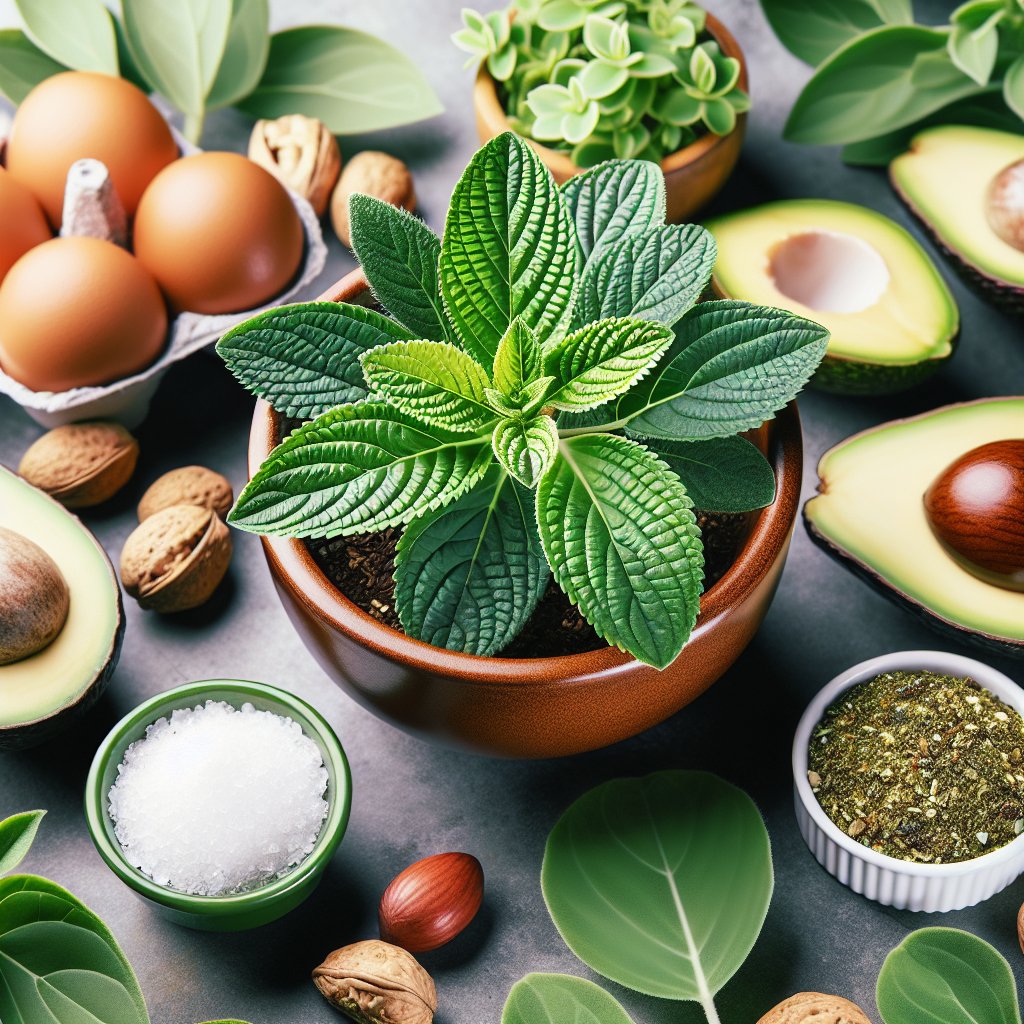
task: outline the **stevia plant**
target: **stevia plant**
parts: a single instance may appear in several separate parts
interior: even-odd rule
[[[350,206],[353,245],[375,297],[391,316],[349,303],[315,302],[285,306],[254,317],[224,335],[217,349],[239,380],[285,417],[309,419],[275,448],[240,496],[228,519],[237,528],[265,534],[312,538],[345,536],[404,526],[396,557],[395,604],[405,631],[429,643],[481,655],[497,653],[519,633],[549,583],[549,572],[603,638],[652,666],[665,667],[680,653],[697,617],[703,577],[702,543],[693,507],[732,512],[762,507],[774,500],[773,470],[759,450],[743,437],[797,395],[824,356],[829,332],[788,312],[734,301],[696,302],[708,283],[715,257],[714,239],[698,225],[665,225],[664,179],[655,164],[638,161],[609,162],[559,187],[530,146],[510,132],[491,141],[475,155],[455,188],[442,241],[413,216],[368,196],[353,196]]]
[[[724,136],[735,128],[737,115],[749,109],[749,98],[739,85],[740,61],[725,55],[706,31],[706,11],[687,0],[527,0],[486,16],[469,9],[463,12],[464,27],[452,37],[456,45],[470,54],[469,65],[483,62],[498,85],[512,127],[522,135],[570,153],[577,166],[588,167],[613,158],[641,158],[656,162],[708,132]]]

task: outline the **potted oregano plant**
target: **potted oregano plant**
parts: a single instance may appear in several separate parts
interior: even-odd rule
[[[325,662],[388,715],[419,728],[433,728],[428,691],[443,680],[499,679],[514,686],[530,662],[499,655],[531,622],[552,578],[604,642],[624,654],[602,649],[568,658],[544,657],[540,679],[555,685],[604,672],[635,685],[614,689],[616,700],[635,702],[644,692],[639,680],[663,691],[649,705],[621,710],[614,723],[555,721],[516,742],[502,742],[521,728],[514,708],[439,708],[447,734],[503,752],[570,751],[635,732],[670,713],[716,679],[748,640],[766,608],[787,546],[799,486],[799,434],[793,413],[787,421],[789,436],[764,434],[764,423],[791,402],[823,358],[828,331],[784,311],[729,300],[695,304],[709,281],[716,253],[713,238],[702,227],[665,224],[664,180],[656,165],[642,161],[611,161],[574,178],[560,190],[532,147],[509,132],[484,145],[455,187],[442,240],[412,216],[368,196],[354,196],[350,204],[353,244],[373,297],[391,316],[352,301],[365,287],[349,285],[345,301],[301,303],[263,313],[231,330],[217,347],[239,381],[267,402],[274,414],[258,410],[252,452],[261,460],[228,519],[236,528],[287,540],[283,548],[268,540],[271,564],[296,601],[292,615]],[[732,569],[735,591],[718,610],[720,647],[678,668],[700,611],[705,561],[693,496],[703,508],[736,514],[777,505],[775,516],[761,517]],[[394,591],[380,592],[362,612],[337,591],[310,552],[318,543],[320,562],[350,559],[356,589],[364,566],[391,545]],[[369,614],[393,602],[402,629],[376,628],[380,617]],[[773,462],[744,433],[760,430]],[[358,547],[369,534],[378,547]]]
[[[681,221],[707,202],[722,186],[738,160],[749,105],[746,69],[738,43],[721,23],[691,0],[528,0],[485,15],[464,9],[463,28],[452,36],[456,45],[470,54],[469,65],[479,64],[474,94],[477,125],[482,143],[510,128],[531,141],[559,182],[605,160],[639,158],[660,164],[666,176],[668,221]]]

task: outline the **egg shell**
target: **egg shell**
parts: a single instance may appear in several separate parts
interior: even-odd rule
[[[296,274],[303,258],[304,238],[302,224],[287,191],[270,173],[239,154],[209,152],[183,158],[161,171],[144,194],[134,224],[134,252],[154,276],[174,309],[208,314],[237,312],[260,306],[284,290]]]
[[[77,387],[106,384],[141,371],[160,355],[166,340],[168,322],[165,301],[152,277],[131,254],[107,241],[83,237],[54,238],[30,250],[15,263],[0,286],[0,366],[11,377],[35,391],[63,391]]]
[[[52,233],[41,206],[33,193],[0,167],[0,283],[11,267],[28,250],[52,238]]]
[[[6,165],[11,175],[35,193],[54,228],[61,224],[65,183],[69,168],[77,159],[94,158],[106,164],[119,197],[129,217],[135,212],[142,194],[158,172],[178,157],[178,148],[167,123],[142,91],[123,79],[95,72],[66,72],[48,78],[34,88],[22,102],[15,115],[6,151]]]

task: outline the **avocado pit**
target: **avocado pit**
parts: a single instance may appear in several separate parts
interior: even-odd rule
[[[849,234],[830,231],[805,231],[788,237],[776,245],[769,254],[769,271],[779,292],[811,309],[828,312],[855,313],[868,309],[880,300],[890,281],[890,273],[885,261],[876,249],[862,239]]]
[[[26,536],[0,526],[0,666],[27,658],[48,646],[61,631],[66,621],[70,604],[69,588],[58,566],[44,550]]]
[[[984,581],[1015,591],[1024,591],[1024,439],[1008,439],[991,442],[972,449],[945,468],[924,494],[924,503],[927,519],[937,538],[949,554],[968,571]]]
[[[1024,252],[1024,160],[1019,160],[1003,169],[991,182],[986,197],[986,214],[990,227],[1000,239],[1017,250]]]

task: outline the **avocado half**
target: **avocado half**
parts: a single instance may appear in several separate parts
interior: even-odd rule
[[[950,290],[923,249],[905,229],[875,211],[854,204],[829,200],[784,200],[706,221],[719,246],[712,284],[717,295],[786,309],[826,326],[832,332],[827,353],[811,383],[824,390],[852,394],[886,394],[906,389],[930,375],[953,354],[959,328],[959,312]]]
[[[947,466],[966,452],[992,441],[1024,437],[1024,396],[988,399],[943,407],[925,414],[884,424],[849,438],[827,452],[818,463],[819,494],[805,503],[804,522],[813,540],[849,568],[879,588],[885,594],[945,634],[1005,654],[1024,656],[1024,593],[982,581],[962,567],[943,548],[928,525],[923,502],[924,492]]]
[[[1024,312],[1024,253],[1000,238],[989,224],[985,203],[990,183],[1004,168],[1024,158],[1024,135],[986,128],[963,126],[940,126],[922,131],[912,139],[909,151],[895,159],[890,166],[890,179],[898,194],[934,237],[938,246],[949,256],[965,278],[997,303],[1016,312]]]
[[[21,749],[43,741],[87,711],[101,695],[114,671],[121,649],[125,623],[121,595],[113,567],[100,544],[79,519],[50,497],[8,469],[0,465],[0,525],[33,539],[56,563],[68,584],[70,600],[66,622],[52,642],[32,656],[0,666],[0,749]]]

